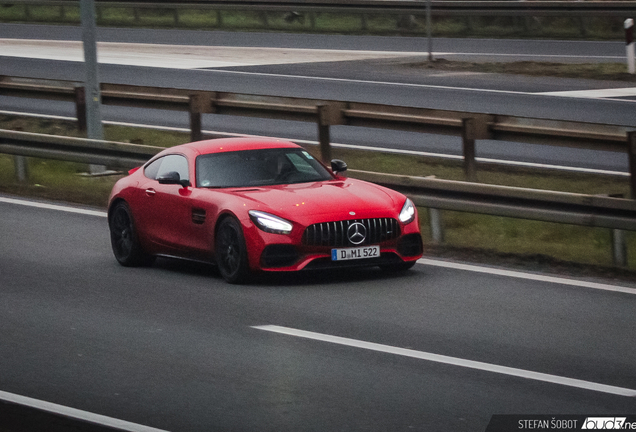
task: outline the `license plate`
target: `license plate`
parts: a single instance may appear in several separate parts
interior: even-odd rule
[[[380,256],[380,246],[368,246],[366,247],[349,248],[337,249],[332,249],[332,261],[342,261],[347,260],[362,259],[375,258]]]

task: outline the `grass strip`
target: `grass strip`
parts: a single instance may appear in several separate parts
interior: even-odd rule
[[[185,9],[116,7],[105,5],[97,5],[97,23],[101,26],[118,26],[156,28],[214,29],[249,31],[272,31],[326,33],[423,36],[427,33],[425,12],[413,15],[383,14],[360,14],[333,12],[299,13],[292,10],[285,12],[242,10],[217,10],[190,8]],[[565,16],[543,17],[493,16],[441,16],[434,13],[432,31],[434,37],[462,37],[541,38],[607,40],[620,40],[624,38],[623,19],[619,17],[579,17]],[[4,3],[0,5],[0,22],[25,22],[78,24],[80,20],[79,7],[68,6],[31,5]]]
[[[431,62],[405,62],[400,64],[401,69],[415,71],[438,70],[468,72],[511,74],[531,76],[546,76],[562,78],[591,79],[617,81],[636,82],[636,76],[628,72],[626,63],[567,63],[524,61],[502,62],[474,62],[454,61],[443,59],[437,59]]]
[[[537,262],[566,261],[595,266],[612,266],[611,230],[449,211],[442,212],[445,235],[444,245],[435,245],[429,233],[428,211],[420,208],[420,222],[427,250],[443,255],[452,251],[453,255],[462,254],[476,260],[494,254],[511,256]],[[29,178],[27,183],[19,183],[15,178],[13,157],[0,154],[0,192],[105,207],[111,189],[116,180],[126,174],[103,177],[86,177],[87,165],[34,158],[29,158]],[[492,165],[479,167],[478,180],[485,183],[592,194],[607,194],[628,193],[629,186],[626,178],[545,170],[541,171]],[[464,180],[464,175],[460,162],[340,148],[333,148],[334,157],[346,160],[350,168],[363,170],[419,176],[434,176],[445,179]],[[189,141],[189,133],[166,132],[149,129],[106,125],[104,131],[107,140],[169,147]],[[67,136],[80,136],[74,122],[1,115],[0,128]],[[629,232],[627,237],[629,269],[636,269],[636,233]],[[309,150],[317,156],[318,148],[310,145]]]

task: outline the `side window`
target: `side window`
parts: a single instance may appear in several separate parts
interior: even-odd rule
[[[144,168],[144,175],[150,179],[156,179],[157,177],[157,173],[164,158],[161,158],[154,161],[150,164]]]
[[[153,162],[145,168],[144,173],[148,178],[155,179],[164,175],[170,172],[175,171],[179,173],[181,179],[189,180],[189,176],[187,159],[183,156],[179,155],[167,155]]]

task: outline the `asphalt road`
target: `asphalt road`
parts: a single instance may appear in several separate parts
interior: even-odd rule
[[[244,66],[187,70],[119,65],[101,65],[100,78],[104,82],[315,98],[360,101],[453,110],[636,126],[634,98],[630,96],[619,98],[579,98],[548,96],[548,92],[630,87],[629,83],[566,79],[520,77],[495,74],[448,73],[416,70],[396,64],[396,60],[361,60],[363,61]],[[406,52],[422,50],[423,40],[415,38],[353,37],[318,35],[279,35],[248,33],[129,30],[103,28],[99,33],[99,41],[158,43],[228,46],[257,46],[316,49],[388,50]],[[624,46],[619,42],[580,42],[435,39],[435,50],[446,58],[494,60],[528,59],[570,61],[622,61]],[[588,152],[574,149],[480,141],[477,146],[477,157],[491,158],[619,171],[627,171],[627,158],[621,154]],[[340,126],[332,128],[332,142],[396,148],[453,155],[461,154],[461,141],[455,137],[415,134]],[[266,135],[302,140],[316,140],[316,125],[246,118],[206,115],[203,120],[204,130]],[[83,80],[82,64],[73,62],[0,57],[0,74],[60,79]],[[186,115],[149,110],[144,111],[105,107],[103,119],[187,128],[188,122]],[[0,26],[0,38],[17,38],[75,40],[80,38],[79,27],[5,25]],[[0,97],[0,108],[6,111],[32,112],[73,116],[74,108],[68,104]],[[403,61],[422,61],[424,56],[410,56]]]
[[[634,414],[636,407],[636,346],[632,343],[636,325],[636,284],[624,293],[419,264],[405,275],[391,277],[374,270],[340,273],[266,277],[249,286],[227,286],[213,267],[160,258],[151,268],[121,268],[111,255],[105,217],[0,202],[0,390],[157,428],[174,431],[310,431],[361,430],[484,431],[492,414]],[[588,389],[467,367],[467,360],[594,383]],[[278,326],[393,347],[386,352],[273,332],[254,326]],[[461,360],[459,366],[403,355],[399,347],[428,355],[437,354]],[[626,389],[631,396],[613,394],[616,387]]]

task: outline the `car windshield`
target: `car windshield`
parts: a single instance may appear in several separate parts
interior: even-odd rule
[[[209,154],[198,156],[196,160],[196,179],[198,187],[218,188],[273,185],[321,181],[334,179],[330,172],[307,152],[298,148],[273,148],[265,149]]]

